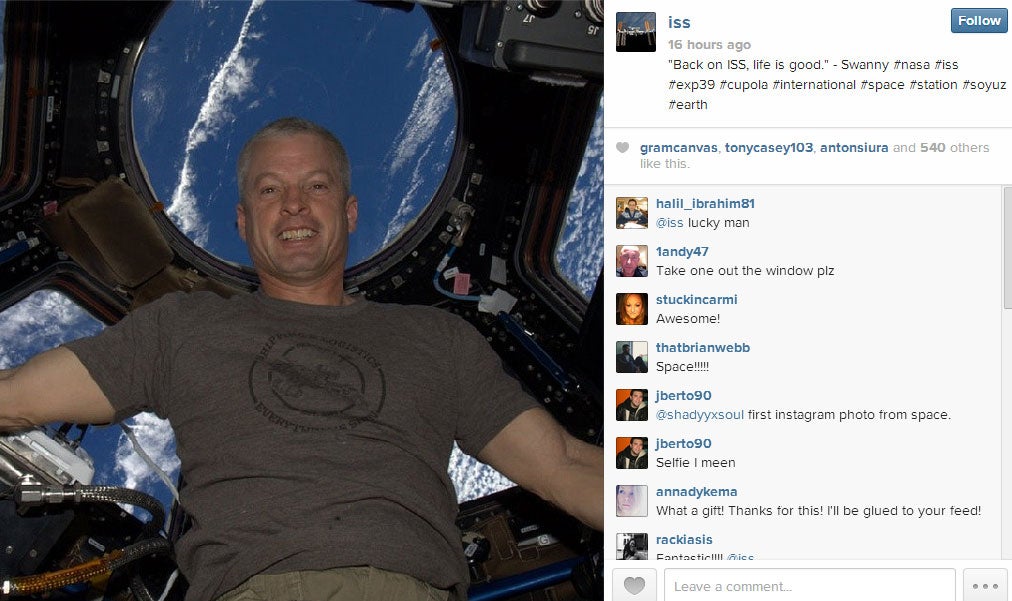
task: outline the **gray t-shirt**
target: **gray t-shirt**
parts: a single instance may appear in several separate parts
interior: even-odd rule
[[[255,574],[368,565],[408,574],[442,588],[463,587],[468,577],[454,520],[459,507],[446,469],[453,441],[474,455],[514,417],[537,404],[508,376],[482,336],[463,320],[436,308],[380,304],[360,300],[347,307],[316,306],[276,300],[259,293],[238,295],[227,300],[210,293],[178,293],[148,304],[97,336],[66,344],[88,369],[122,419],[141,411],[152,411],[172,422],[186,485],[181,490],[181,503],[193,518],[193,526],[176,545],[177,564],[190,583],[188,601],[212,600]]]

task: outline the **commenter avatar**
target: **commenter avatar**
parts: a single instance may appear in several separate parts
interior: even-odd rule
[[[624,441],[628,440],[626,446],[616,455],[616,469],[646,469],[648,465],[647,450],[648,442],[646,437],[634,437],[630,438],[620,438],[616,440],[620,447]]]
[[[646,245],[623,245],[616,248],[616,275],[619,277],[646,277],[648,274],[647,255],[647,249]]]

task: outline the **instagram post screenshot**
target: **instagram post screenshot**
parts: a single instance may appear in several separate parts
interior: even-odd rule
[[[345,601],[376,598],[403,601],[1008,601],[1012,552],[1012,309],[1012,53],[1007,4],[853,2],[844,4],[645,0],[156,0],[141,2],[2,0],[0,174],[0,599],[63,601]]]

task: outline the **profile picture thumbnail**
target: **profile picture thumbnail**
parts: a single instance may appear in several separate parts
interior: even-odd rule
[[[616,486],[616,517],[646,517],[648,509],[647,490],[647,485],[639,484],[620,484]]]
[[[616,373],[647,373],[648,369],[648,341],[618,341],[616,344]]]
[[[616,52],[656,52],[656,14],[652,12],[616,12]]]
[[[648,274],[648,247],[645,245],[620,245],[616,247],[616,275],[619,277],[646,277]]]
[[[616,558],[620,560],[644,560],[648,559],[648,533],[617,533],[617,551]]]
[[[616,446],[618,450],[616,457],[616,469],[648,469],[647,449],[648,445],[648,438],[639,436],[621,437],[616,438]]]
[[[649,416],[648,401],[648,390],[644,389],[616,389],[616,421],[648,421]]]
[[[647,311],[648,297],[647,293],[633,292],[628,293],[620,293],[616,294],[616,325],[646,325],[648,321]]]
[[[617,197],[616,202],[616,227],[620,229],[643,229],[648,227],[649,221],[648,214],[649,202],[647,197]]]

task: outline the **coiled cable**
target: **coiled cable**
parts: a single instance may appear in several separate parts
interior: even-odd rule
[[[157,537],[139,541],[121,549],[116,549],[101,557],[64,569],[46,573],[12,578],[3,582],[0,591],[4,596],[37,594],[55,590],[74,584],[87,581],[112,572],[141,558],[158,553],[168,553],[171,548],[170,544],[165,538]]]
[[[65,569],[39,574],[11,578],[0,583],[0,595],[30,595],[55,590],[111,573],[141,558],[158,553],[168,553],[172,550],[169,541],[157,535],[165,519],[164,507],[153,497],[136,490],[112,486],[75,484],[66,486],[43,484],[31,476],[26,476],[14,486],[11,493],[20,512],[27,508],[46,504],[94,502],[109,503],[126,503],[140,507],[151,513],[151,519],[144,525],[145,532],[150,536],[123,548],[114,550],[101,557]],[[143,601],[153,601],[143,582],[137,577],[131,581],[135,596]]]

